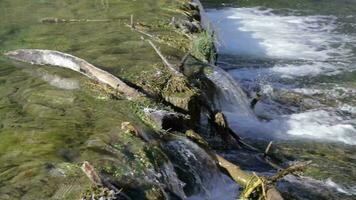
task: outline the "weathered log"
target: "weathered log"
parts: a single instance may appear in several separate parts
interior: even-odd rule
[[[25,62],[32,64],[43,65],[51,65],[70,69],[77,72],[81,73],[92,79],[109,86],[124,94],[128,100],[138,100],[146,95],[129,86],[121,80],[113,75],[107,72],[96,67],[84,60],[68,54],[56,51],[49,50],[29,49],[21,49],[19,50],[12,51],[5,53],[9,58],[20,61]],[[144,112],[153,122],[157,124],[157,129],[167,129],[171,126],[174,125],[180,129],[184,123],[186,125],[186,118],[184,115],[172,112],[161,110],[146,109]]]
[[[280,194],[275,188],[272,184],[275,183],[265,179],[267,178],[260,177],[253,173],[249,173],[242,170],[239,166],[232,163],[228,161],[211,149],[205,139],[203,138],[197,133],[192,130],[188,130],[186,133],[187,137],[196,143],[202,148],[206,150],[206,151],[212,158],[216,160],[217,164],[226,172],[227,172],[234,181],[244,188],[244,190],[241,196],[242,199],[247,199],[253,195],[256,195],[263,198],[259,199],[270,200],[281,200],[283,199]]]
[[[244,199],[248,199],[252,194],[258,190],[260,190],[261,191],[259,195],[261,199],[270,200],[283,200],[283,198],[276,188],[270,185],[264,185],[268,182],[266,180],[253,174],[248,173],[240,169],[240,167],[228,161],[222,157],[217,154],[216,153],[216,157],[218,161],[219,166],[226,170],[233,179],[236,182],[244,188],[244,191],[241,198]]]
[[[84,60],[69,54],[64,53],[57,51],[48,50],[30,49],[21,49],[19,50],[11,51],[4,54],[11,58],[20,61],[38,65],[51,65],[70,69],[83,74],[90,78],[99,82],[103,84],[108,85],[113,88],[124,94],[128,99],[137,99],[146,95],[129,86],[124,82],[118,78],[111,74],[105,71],[98,68]]]

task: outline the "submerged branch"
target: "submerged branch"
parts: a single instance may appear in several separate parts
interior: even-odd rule
[[[238,166],[228,161],[219,155],[215,154],[218,161],[219,166],[226,170],[228,173],[233,179],[236,182],[244,188],[244,192],[242,194],[242,199],[248,199],[255,195],[261,199],[270,200],[283,200],[283,198],[276,188],[264,178],[260,177],[255,174],[251,174],[244,171]]]
[[[12,59],[32,64],[43,65],[51,65],[70,69],[78,72],[85,75],[90,78],[115,89],[119,92],[124,94],[128,99],[135,99],[146,96],[144,94],[126,84],[126,83],[117,77],[113,75],[108,72],[98,68],[84,60],[69,54],[64,53],[57,51],[48,50],[30,49],[21,49],[19,50],[11,51],[6,53],[7,56]]]
[[[114,20],[106,19],[69,19],[55,18],[47,17],[49,18],[44,18],[39,21],[42,23],[53,24],[62,23],[66,23],[83,22],[109,22]]]
[[[272,183],[274,183],[286,176],[290,174],[294,174],[296,172],[304,171],[308,165],[309,165],[313,162],[309,161],[305,161],[307,162],[300,162],[288,167],[289,168],[283,169],[275,175],[270,178],[269,181]]]
[[[154,45],[152,41],[148,40],[149,43],[161,59],[165,65],[172,73],[178,76],[183,76],[183,74],[176,70],[175,66],[172,65],[163,55],[158,48]]]

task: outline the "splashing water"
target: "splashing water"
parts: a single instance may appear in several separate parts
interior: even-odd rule
[[[180,179],[186,184],[184,189],[190,200],[198,200],[203,199],[212,200],[220,198],[223,196],[225,200],[234,199],[238,196],[238,186],[230,179],[221,173],[217,167],[215,162],[208,153],[193,142],[183,137],[175,136],[175,138],[163,145],[163,149],[174,162],[176,170]]]
[[[228,73],[235,77],[246,90],[257,89],[263,94],[264,100],[258,104],[255,113],[268,119],[267,121],[252,120],[251,114],[245,115],[248,106],[248,102],[239,85],[231,84],[229,90],[236,90],[234,97],[227,93],[223,94],[224,98],[230,99],[230,105],[235,105],[236,109],[231,109],[231,106],[224,106],[223,109],[231,125],[245,136],[252,137],[279,139],[306,138],[328,141],[333,141],[356,145],[356,124],[355,115],[351,112],[355,102],[348,100],[355,97],[354,93],[346,92],[336,97],[331,95],[329,91],[336,91],[332,88],[343,88],[349,92],[355,89],[330,84],[326,85],[321,76],[336,76],[340,74],[352,72],[356,66],[353,62],[355,54],[353,50],[356,46],[356,36],[352,34],[344,34],[337,32],[340,24],[338,17],[318,15],[311,16],[295,15],[283,15],[277,14],[271,9],[249,8],[229,8],[216,10],[208,10],[207,15],[211,21],[217,34],[217,42],[218,50],[221,55],[219,62],[221,67],[229,69]],[[281,104],[279,98],[293,94],[300,95],[290,99],[296,102],[294,106]],[[308,101],[303,99],[306,95],[311,103],[303,108],[297,105]],[[309,90],[318,91],[322,93],[315,94],[305,93]],[[253,62],[252,66],[245,64]],[[225,81],[220,76],[221,82]]]

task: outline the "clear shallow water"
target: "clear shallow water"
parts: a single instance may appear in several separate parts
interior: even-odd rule
[[[348,188],[348,194],[354,194],[355,179],[354,152],[356,141],[356,71],[356,18],[355,14],[356,2],[332,1],[303,1],[299,2],[267,1],[203,1],[209,8],[206,13],[211,22],[211,26],[216,34],[219,56],[218,65],[228,71],[239,83],[250,99],[259,91],[262,95],[262,99],[255,108],[255,113],[261,120],[239,116],[230,109],[224,110],[230,122],[238,132],[246,137],[283,141],[280,148],[293,149],[289,155],[297,159],[314,159],[318,164],[319,171],[325,172],[322,176],[311,173],[315,177],[330,185],[334,179],[342,187]],[[331,142],[339,152],[340,159],[328,158],[321,156],[320,152],[325,151]],[[308,151],[314,149],[315,153],[301,152],[297,153],[302,146]],[[351,169],[345,171],[344,164]],[[341,176],[332,175],[336,172]],[[344,155],[350,159],[342,158]],[[311,145],[308,141],[313,141]]]
[[[0,199],[78,199],[81,193],[90,187],[90,181],[80,170],[81,163],[86,159],[96,166],[119,169],[120,177],[130,178],[139,177],[143,182],[152,177],[147,178],[147,175],[158,174],[144,166],[141,156],[134,156],[139,152],[144,152],[148,145],[137,138],[122,133],[121,123],[128,121],[147,132],[151,131],[134,113],[130,102],[124,99],[113,100],[102,88],[78,73],[53,67],[37,66],[11,61],[3,56],[4,52],[21,48],[33,48],[57,50],[77,56],[124,79],[135,83],[144,74],[155,74],[160,68],[161,61],[149,45],[141,39],[141,35],[133,32],[124,25],[130,21],[130,15],[134,14],[136,20],[153,25],[152,32],[158,31],[161,36],[178,34],[172,31],[157,27],[162,21],[169,22],[172,16],[171,12],[162,9],[176,6],[172,3],[153,0],[131,1],[108,1],[109,5],[102,5],[100,1],[47,1],[5,0],[0,2]],[[40,22],[42,18],[53,17],[67,19],[77,19],[110,20],[107,22],[89,22],[46,24]],[[179,50],[175,49],[166,53],[176,55]],[[166,173],[175,175],[172,170]]]

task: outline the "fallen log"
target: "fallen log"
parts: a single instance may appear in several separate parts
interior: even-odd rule
[[[122,80],[107,72],[98,68],[84,60],[75,56],[57,51],[48,50],[30,49],[18,49],[20,50],[11,51],[4,54],[12,59],[32,64],[41,65],[51,65],[60,67],[67,68],[80,73],[86,76],[103,84],[108,85],[113,88],[124,94],[128,99],[137,99],[146,95],[133,88],[129,86],[124,82]]]
[[[51,65],[64,68],[70,69],[74,71],[78,72],[92,79],[97,81],[102,84],[107,85],[112,88],[125,95],[127,99],[132,100],[140,100],[145,99],[146,95],[131,87],[121,80],[108,72],[105,71],[98,68],[86,61],[82,59],[69,54],[64,53],[57,51],[48,50],[32,49],[22,49],[18,50],[12,51],[5,53],[5,55],[12,59],[32,64],[41,65]],[[175,112],[171,112],[163,110],[151,109],[147,109],[141,108],[145,111],[143,113],[152,121],[156,124],[157,129],[167,129],[168,125],[177,124],[177,127],[181,127],[183,122],[187,118],[183,115]]]
[[[218,161],[219,166],[226,170],[233,179],[236,182],[244,188],[244,190],[241,196],[241,199],[249,199],[254,196],[258,197],[259,199],[270,200],[283,200],[283,198],[279,192],[278,191],[273,185],[267,185],[268,181],[265,179],[254,174],[251,174],[244,171],[240,169],[240,167],[228,161],[222,157],[217,154],[216,153],[216,157]]]
[[[241,195],[241,199],[245,200],[254,197],[258,199],[269,200],[281,200],[283,199],[278,190],[274,188],[273,182],[263,177],[257,176],[256,174],[243,171],[239,166],[232,163],[216,153],[215,151],[211,150],[204,138],[203,138],[197,133],[189,129],[186,133],[187,137],[196,143],[202,148],[206,150],[206,151],[212,158],[216,160],[217,165],[218,165],[237,183],[244,188],[244,189]]]

